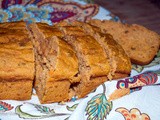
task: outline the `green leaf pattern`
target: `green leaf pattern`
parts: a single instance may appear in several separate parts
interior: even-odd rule
[[[28,113],[22,111],[21,108],[22,105],[18,105],[15,110],[15,113],[21,118],[33,119],[35,118],[39,119],[37,118],[41,118],[41,116],[32,115]]]
[[[42,113],[46,114],[50,114],[55,113],[54,109],[51,109],[48,107],[36,104],[32,104],[36,109]]]
[[[17,106],[15,110],[15,112],[20,118],[29,119],[40,119],[52,117],[62,116],[67,115],[71,115],[67,113],[55,113],[53,109],[48,108],[48,107],[35,104],[29,103],[30,104],[34,106],[35,106],[36,109],[42,113],[44,114],[35,115],[22,111],[21,106],[23,106],[23,104]]]
[[[78,105],[78,104],[79,103],[75,104],[74,105],[70,107],[68,106],[66,107],[68,111],[74,111]]]
[[[104,120],[112,109],[112,105],[113,106],[111,101],[108,101],[104,93],[100,94],[98,94],[95,96],[89,101],[85,110],[87,112],[86,114],[88,115],[87,120]]]

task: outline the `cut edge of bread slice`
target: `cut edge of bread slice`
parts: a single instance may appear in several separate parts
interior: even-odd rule
[[[101,84],[108,80],[109,75],[110,71],[110,68],[108,60],[103,50],[99,44],[92,36],[88,35],[79,27],[63,25],[58,25],[59,29],[62,30],[65,36],[65,39],[75,50],[76,51],[79,62],[79,71],[81,76],[81,80],[80,83],[75,86],[76,95],[80,98],[84,97],[90,92],[100,85]],[[104,58],[106,63],[105,65],[107,70],[106,71],[100,70],[100,66],[98,66],[102,63],[95,61],[95,68],[99,69],[95,72],[94,66],[91,64],[94,64],[90,61],[94,56],[96,61],[96,55],[93,55],[98,53],[96,53],[97,51],[95,50],[100,48],[101,50],[100,57]],[[94,41],[97,46],[97,48],[90,42]],[[92,54],[91,52],[92,50]],[[100,71],[102,72],[99,72]]]
[[[34,40],[35,49],[36,61],[36,78],[34,86],[35,86],[36,92],[37,93],[41,103],[47,103],[65,101],[69,100],[75,94],[73,88],[74,84],[75,84],[80,81],[80,76],[77,76],[78,72],[78,61],[77,59],[74,51],[69,44],[68,44],[61,38],[58,37],[53,35],[52,37],[46,38],[45,37],[42,32],[41,33],[37,25],[37,24],[33,24],[29,26],[29,30],[30,30]]]
[[[123,49],[113,38],[110,34],[105,34],[101,32],[101,29],[95,26],[91,25],[87,23],[76,21],[72,23],[68,23],[70,25],[75,26],[79,26],[83,29],[85,33],[90,35],[94,37],[97,42],[101,45],[107,56],[110,64],[111,70],[109,77],[109,79],[114,79],[119,78],[126,77],[130,74],[131,70],[131,63],[129,58]],[[66,22],[61,22],[60,25],[63,26],[67,26],[67,24]]]

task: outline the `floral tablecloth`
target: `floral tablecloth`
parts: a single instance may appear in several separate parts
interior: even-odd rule
[[[132,69],[131,76],[127,78],[116,80],[106,82],[93,91],[88,95],[85,98],[77,100],[76,98],[72,98],[72,100],[64,103],[40,104],[34,90],[31,100],[25,101],[1,100],[0,103],[0,120],[12,120],[31,119],[60,120],[124,120],[160,120],[160,63],[160,51],[150,65],[142,66],[136,65],[132,65]],[[77,20],[85,21],[89,20],[93,18],[104,19],[111,19],[117,21],[119,20],[118,17],[112,15],[109,11],[102,8],[94,4],[87,4],[83,1],[77,0],[66,2],[59,0],[2,0],[0,3],[0,23],[6,22],[17,21],[23,20],[29,22],[43,22],[48,24],[53,25],[62,20],[66,20],[70,21]],[[117,94],[122,94],[123,97],[118,97],[114,99],[111,97]],[[128,90],[125,96],[121,90]]]

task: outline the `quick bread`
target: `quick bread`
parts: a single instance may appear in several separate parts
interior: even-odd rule
[[[75,88],[76,95],[80,98],[84,97],[86,95],[95,88],[101,84],[105,81],[107,81],[109,77],[111,68],[110,69],[109,60],[106,55],[105,52],[98,42],[94,39],[94,37],[89,35],[84,32],[82,28],[74,26],[62,26],[64,27],[60,27],[60,28],[63,32],[65,36],[64,39],[73,47],[76,52],[79,62],[79,73],[81,77],[81,81],[77,85]]]
[[[100,21],[102,20],[91,20],[89,23],[100,28],[101,29],[103,33],[108,33],[112,35],[114,39],[115,40],[121,45],[127,54],[130,58],[132,63],[138,64],[140,65],[144,65],[148,64],[152,61],[156,54],[159,49],[160,41],[160,36],[156,33],[142,26],[135,24],[132,25],[124,24],[117,22],[106,20]]]
[[[26,100],[31,98],[33,81],[34,79],[35,65],[34,58],[34,54],[32,41],[26,28],[26,24],[23,22],[15,22],[11,23],[6,23],[0,24],[0,99],[6,100],[10,99],[15,100]]]
[[[36,57],[36,77],[34,86],[36,90],[36,92],[39,98],[41,103],[46,103],[55,102],[66,101],[72,97],[70,96],[74,96],[71,85],[75,83],[80,81],[80,79],[78,75],[77,77],[78,71],[78,60],[76,56],[75,52],[72,47],[65,42],[60,36],[62,35],[60,34],[56,34],[59,30],[55,28],[48,26],[48,27],[45,32],[46,25],[44,24],[33,24],[29,26],[33,37],[35,53]]]
[[[69,24],[72,24],[72,26],[80,26],[84,31],[86,33],[94,37],[96,41],[100,44],[109,59],[109,63],[111,67],[111,72],[112,78],[110,79],[115,79],[119,77],[124,77],[128,76],[128,72],[129,74],[131,69],[130,63],[131,64],[129,59],[122,47],[115,41],[111,35],[106,33],[107,34],[102,33],[100,28],[89,24],[87,23],[75,21],[75,22]]]
[[[56,102],[65,101],[69,99],[75,95],[79,97],[80,98],[84,97],[86,95],[102,83],[107,80],[107,77],[106,77],[109,73],[110,67],[109,65],[106,57],[103,50],[98,43],[90,36],[82,36],[86,33],[78,31],[76,27],[75,29],[68,26],[67,31],[69,31],[69,35],[66,33],[60,28],[54,28],[55,31],[62,30],[63,36],[61,35],[52,34],[52,36],[46,35],[43,31],[45,24],[33,24],[29,26],[32,33],[33,33],[36,52],[37,56],[41,56],[41,59],[37,61],[39,62],[36,66],[40,66],[35,70],[38,71],[42,65],[39,65],[40,61],[43,61],[44,57],[46,61],[48,61],[52,62],[52,65],[48,66],[48,70],[46,70],[46,77],[39,77],[43,71],[39,72],[39,75],[37,72],[36,77],[35,88],[37,92],[40,99],[41,103]],[[79,43],[75,44],[75,46],[71,45],[71,41],[75,38],[71,38],[75,35],[79,35]],[[78,50],[80,53],[80,50],[75,48],[76,45],[80,45],[81,52],[86,54],[80,57]],[[88,42],[88,37],[90,37],[93,39],[90,40],[92,44],[87,45],[86,42]],[[94,55],[93,53],[102,53],[102,59],[98,59],[100,57],[96,54]],[[55,51],[56,54],[49,54],[45,52],[48,51]],[[98,80],[95,80],[91,81],[90,78],[92,75],[93,79],[98,75],[99,78],[95,78]],[[57,44],[56,42],[52,43],[50,42],[53,41],[57,41],[55,40],[61,41],[61,44]],[[51,86],[55,86],[52,84],[56,84],[58,83],[60,85],[55,88]],[[96,64],[101,61],[99,60],[102,60],[101,65]],[[94,46],[98,44],[99,48],[99,49]],[[66,49],[70,48],[71,50],[70,52]],[[45,62],[45,64],[41,63],[45,66],[48,64]],[[53,29],[53,27],[50,27],[51,32]],[[66,54],[59,54],[60,52],[61,53],[63,52]],[[54,73],[57,71],[58,76]],[[62,47],[62,42],[63,44],[65,43],[65,47],[64,45]],[[88,60],[86,61],[88,62],[84,62],[84,59]],[[90,71],[90,66],[91,64],[92,68]],[[55,66],[58,68],[53,68],[51,67]],[[67,38],[68,42],[68,43],[65,42]],[[47,59],[45,56],[46,54],[48,57]],[[49,93],[47,94],[46,92],[45,94],[45,90]],[[66,72],[59,72],[61,71],[65,70],[64,71]],[[55,49],[57,45],[57,50],[55,50]],[[75,59],[72,59],[74,55]],[[72,41],[74,44],[75,42],[76,41]],[[62,96],[58,98],[57,97],[57,96]],[[88,45],[88,50],[87,48],[85,49]],[[96,59],[96,55],[97,56],[97,62]],[[53,59],[53,58],[57,58],[58,59]],[[49,79],[44,79],[44,78],[48,78]],[[43,51],[43,47],[45,48]],[[71,75],[68,73],[72,73]],[[50,85],[50,87],[46,87],[49,86]],[[57,94],[55,94],[56,91]],[[62,64],[57,64],[60,63]]]
[[[78,96],[78,98],[83,98],[89,93],[101,84],[108,80],[125,77],[129,75],[131,70],[131,65],[130,60],[124,51],[121,46],[114,42],[113,43],[112,47],[117,50],[114,54],[109,56],[105,51],[103,46],[95,39],[100,39],[102,38],[97,38],[85,30],[85,29],[78,25],[69,24],[64,22],[65,23],[60,23],[54,26],[48,26],[45,24],[39,23],[35,24],[31,24],[29,27],[31,32],[33,36],[36,54],[36,55],[41,57],[37,60],[37,64],[36,73],[38,70],[42,69],[36,76],[35,88],[37,92],[41,102],[42,103],[65,101],[70,98],[74,96]],[[65,52],[65,49],[63,48],[60,49],[61,45],[56,42],[50,42],[53,41],[64,41],[67,47],[71,47],[75,57],[76,61],[69,62],[73,56],[68,57],[63,55],[60,57],[57,50],[61,50],[61,51]],[[67,75],[67,72],[58,75],[58,80],[56,74],[47,74],[50,73],[54,73],[54,69],[58,71],[65,69],[69,71],[73,71],[72,77]],[[122,55],[124,61],[120,61],[122,66],[124,67],[123,70],[117,67],[119,63],[118,64],[119,59],[112,60],[114,59],[110,57],[112,56],[116,58],[117,54],[118,55]],[[45,66],[48,66],[45,75],[47,77],[39,77],[45,68]],[[54,68],[58,62],[58,60],[62,60],[62,65],[58,68]],[[56,51],[55,54],[50,55],[44,51]],[[66,59],[70,65],[71,70],[64,64]],[[106,35],[102,34],[107,38],[112,36],[107,34]],[[45,61],[50,61],[53,65],[46,65],[49,63]],[[50,86],[54,86],[54,84],[58,84],[56,88]],[[112,37],[111,39],[108,41],[114,41]],[[112,43],[106,43],[106,45],[110,45]],[[113,69],[117,70],[112,70],[113,66],[117,66]],[[42,62],[45,57],[44,65]],[[54,92],[59,91],[58,95]],[[57,98],[59,94],[62,97]],[[98,30],[94,32],[98,34]],[[111,61],[115,61],[115,65]],[[72,70],[77,65],[76,69]],[[56,50],[55,48],[60,48]],[[45,90],[48,94],[44,92]],[[52,69],[52,72],[49,71]],[[120,53],[116,53],[117,51]],[[43,66],[42,68],[39,66]],[[65,78],[62,76],[66,76]],[[110,49],[113,51],[115,50]]]
[[[50,26],[46,24],[40,23],[33,23],[26,26],[25,22],[20,22],[14,23],[8,23],[0,24],[0,46],[1,44],[0,53],[0,86],[1,84],[0,93],[0,99],[10,99],[23,100],[30,99],[33,86],[36,91],[38,97],[41,103],[48,103],[66,101],[70,100],[73,96],[77,96],[79,98],[83,98],[89,93],[101,84],[109,80],[121,78],[129,76],[131,71],[131,63],[129,58],[121,46],[113,39],[111,35],[102,33],[100,28],[91,25],[87,23],[76,22],[72,23],[60,23],[54,26]]]

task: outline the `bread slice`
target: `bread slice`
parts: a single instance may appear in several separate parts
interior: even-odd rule
[[[34,39],[34,44],[36,59],[36,76],[35,87],[36,91],[41,103],[46,103],[55,102],[66,101],[71,98],[74,94],[73,86],[80,81],[80,77],[78,74],[78,60],[76,56],[75,52],[72,47],[65,42],[61,37],[60,39],[60,34],[54,34],[57,33],[58,29],[49,26],[47,27],[43,24],[33,24],[29,26],[31,32]],[[47,28],[47,29],[45,32],[46,27]]]
[[[75,50],[76,51],[79,62],[79,72],[81,76],[81,80],[79,84],[75,87],[76,95],[79,97],[77,98],[81,98],[85,96],[90,92],[96,88],[98,86],[104,82],[107,81],[110,74],[110,67],[108,59],[103,49],[97,41],[92,36],[88,35],[84,32],[82,28],[75,26],[61,26],[60,29],[64,32],[65,38],[65,39]]]
[[[160,36],[156,33],[142,26],[134,24],[132,25],[124,24],[117,22],[106,20],[100,21],[102,20],[91,20],[89,23],[95,26],[100,27],[103,32],[103,33],[107,33],[111,34],[116,41],[121,45],[127,54],[131,59],[131,62],[136,64],[145,65],[151,62],[159,49],[160,41]]]
[[[105,52],[109,60],[110,65],[111,69],[111,76],[108,78],[113,79],[119,78],[126,77],[130,74],[131,70],[131,63],[129,58],[121,46],[115,41],[111,35],[102,33],[100,28],[83,22],[75,21],[71,23],[68,23],[64,21],[62,22],[61,22],[56,26],[76,26],[81,27],[82,30],[83,28],[84,33],[90,35],[94,37],[101,46]]]
[[[79,26],[74,26],[67,23],[66,25],[62,23],[58,24],[55,26],[48,26],[44,24],[38,23],[36,24],[31,24],[29,27],[34,40],[34,44],[36,59],[36,77],[35,88],[41,103],[45,103],[65,101],[69,99],[73,96],[78,96],[78,98],[83,98],[89,93],[101,84],[110,79],[115,78],[119,78],[128,76],[130,72],[131,68],[131,64],[125,64],[130,67],[123,68],[124,72],[115,65],[116,67],[112,67],[110,60],[113,58],[109,58],[113,55],[108,56],[105,50],[97,39],[93,34],[89,34],[83,27]],[[130,63],[128,57],[126,59],[124,56],[127,54],[121,57],[124,57],[127,63]],[[71,54],[68,57],[68,52]],[[118,47],[113,45],[111,47]],[[114,55],[120,55],[115,53]],[[48,32],[45,31],[46,28]],[[114,68],[117,70],[112,70]],[[118,49],[116,52],[120,50]],[[70,52],[67,50],[71,50]],[[64,68],[64,72],[62,72]],[[59,54],[64,53],[66,54]],[[108,36],[110,35],[105,35]]]
[[[35,68],[33,47],[31,39],[27,30],[25,22],[18,22],[14,23],[6,23],[0,24],[0,73],[0,99],[2,100],[6,99],[19,100],[26,100],[31,98],[32,88],[33,81],[34,77]]]

